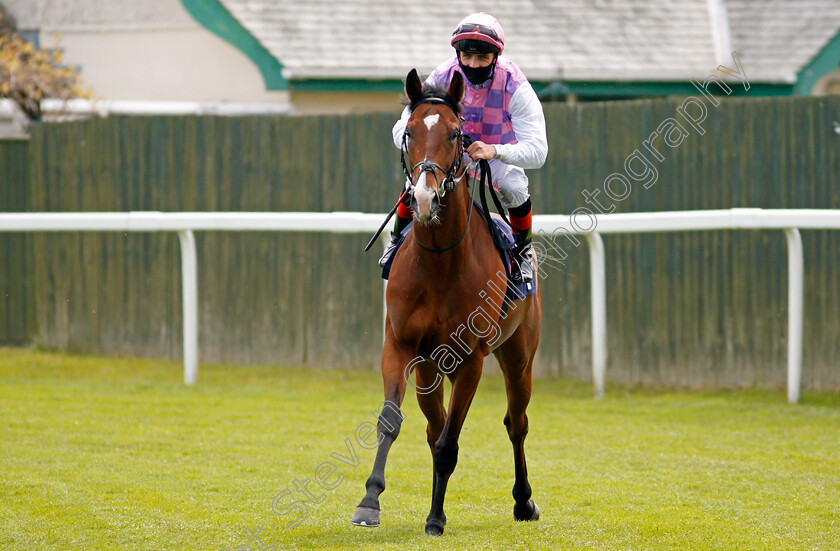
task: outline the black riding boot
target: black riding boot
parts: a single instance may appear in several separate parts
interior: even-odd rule
[[[516,245],[513,251],[516,266],[512,269],[511,278],[514,283],[519,284],[529,282],[533,280],[534,265],[532,259],[533,253],[531,224],[531,215],[532,207],[530,197],[522,205],[515,207],[509,209],[510,221],[515,233],[516,241]]]
[[[398,212],[395,222],[394,229],[391,233],[391,238],[389,243],[388,243],[382,256],[379,260],[379,264],[382,268],[385,266],[393,254],[402,233],[412,220],[411,218],[402,218]]]
[[[525,232],[516,231],[518,243],[513,252],[516,266],[518,266],[518,271],[515,266],[511,273],[511,278],[514,283],[519,284],[533,281],[533,275],[534,269],[532,257],[533,257],[532,236],[530,228]]]

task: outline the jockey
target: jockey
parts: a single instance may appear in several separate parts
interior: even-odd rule
[[[466,150],[469,160],[489,160],[493,179],[492,184],[499,193],[517,237],[516,253],[519,270],[513,270],[511,276],[516,284],[533,280],[531,217],[531,203],[525,169],[539,168],[544,164],[547,153],[546,127],[541,103],[526,77],[514,63],[501,55],[504,48],[504,30],[492,15],[481,12],[466,16],[456,27],[450,40],[456,55],[440,64],[427,79],[427,83],[447,88],[455,71],[461,72],[465,78],[464,117],[463,130],[473,141]],[[401,233],[411,220],[412,214],[406,200],[397,207],[397,218],[391,240],[380,261],[383,266],[393,253]],[[402,146],[404,133],[410,114],[407,107],[391,131],[397,148]]]

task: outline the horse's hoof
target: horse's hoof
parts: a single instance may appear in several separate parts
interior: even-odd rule
[[[356,509],[351,520],[351,525],[366,527],[378,527],[380,524],[380,510],[367,507],[358,506]]]
[[[425,534],[432,536],[441,536],[444,531],[444,526],[445,520],[442,522],[438,520],[428,520],[425,527]]]
[[[538,508],[533,500],[531,498],[525,505],[520,507],[520,504],[515,505],[514,510],[514,516],[517,521],[535,521],[539,519],[540,513]]]

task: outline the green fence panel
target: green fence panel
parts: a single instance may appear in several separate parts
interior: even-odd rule
[[[28,276],[33,269],[32,242],[32,235],[0,232],[0,344],[21,344],[30,340],[36,329],[36,322],[32,305],[34,300],[32,280]],[[0,212],[21,212],[26,210],[28,201],[27,196],[29,188],[28,155],[28,140],[19,140],[1,139],[0,144]]]
[[[702,133],[686,124],[688,135],[674,148],[658,142],[661,161],[643,144],[666,119],[679,119],[680,100],[666,100],[546,106],[551,151],[545,167],[532,174],[532,192],[538,213],[570,212],[581,206],[600,211],[582,194],[599,192],[598,201],[615,212],[635,212],[746,207],[775,208],[837,208],[840,201],[840,140],[835,122],[840,121],[840,97],[727,100],[715,108],[709,105]],[[784,386],[786,379],[787,315],[787,262],[785,241],[781,231],[751,231],[605,236],[608,278],[608,379],[626,382],[691,386]],[[834,338],[840,322],[838,267],[839,237],[835,231],[804,231],[806,283],[803,385],[812,388],[840,388],[840,343]],[[588,253],[583,245],[571,249],[564,274],[551,272],[543,287],[544,315],[543,334],[558,338],[542,339],[537,362],[545,372],[588,378],[591,357]],[[608,199],[603,184],[611,173],[626,173],[625,162],[637,149],[657,172],[656,182],[648,188],[630,178],[632,188],[623,200]]]

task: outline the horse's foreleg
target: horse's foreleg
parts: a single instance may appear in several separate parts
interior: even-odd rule
[[[372,471],[366,482],[366,493],[354,512],[351,521],[352,525],[373,527],[380,525],[380,512],[379,495],[385,490],[385,481],[384,472],[388,454],[391,446],[399,434],[403,416],[399,409],[405,393],[406,381],[403,374],[404,368],[411,360],[411,355],[400,349],[391,338],[387,338],[383,349],[382,362],[385,402],[379,416],[377,429],[379,442]]]
[[[417,398],[418,404],[427,421],[427,441],[433,458],[434,457],[435,445],[443,430],[446,420],[446,412],[443,405],[444,391],[444,381],[437,366],[431,362],[416,368],[417,389],[432,389],[422,392],[417,392]],[[433,496],[437,485],[437,477],[433,469],[432,477],[433,481]],[[446,523],[446,518],[443,514],[443,522]]]
[[[480,380],[483,358],[476,354],[457,367],[453,381],[448,414],[442,431],[434,446],[433,453],[433,461],[435,474],[431,508],[425,527],[426,535],[440,535],[444,532],[445,516],[443,511],[444,501],[448,481],[456,466],[458,455],[458,441],[463,424]]]

